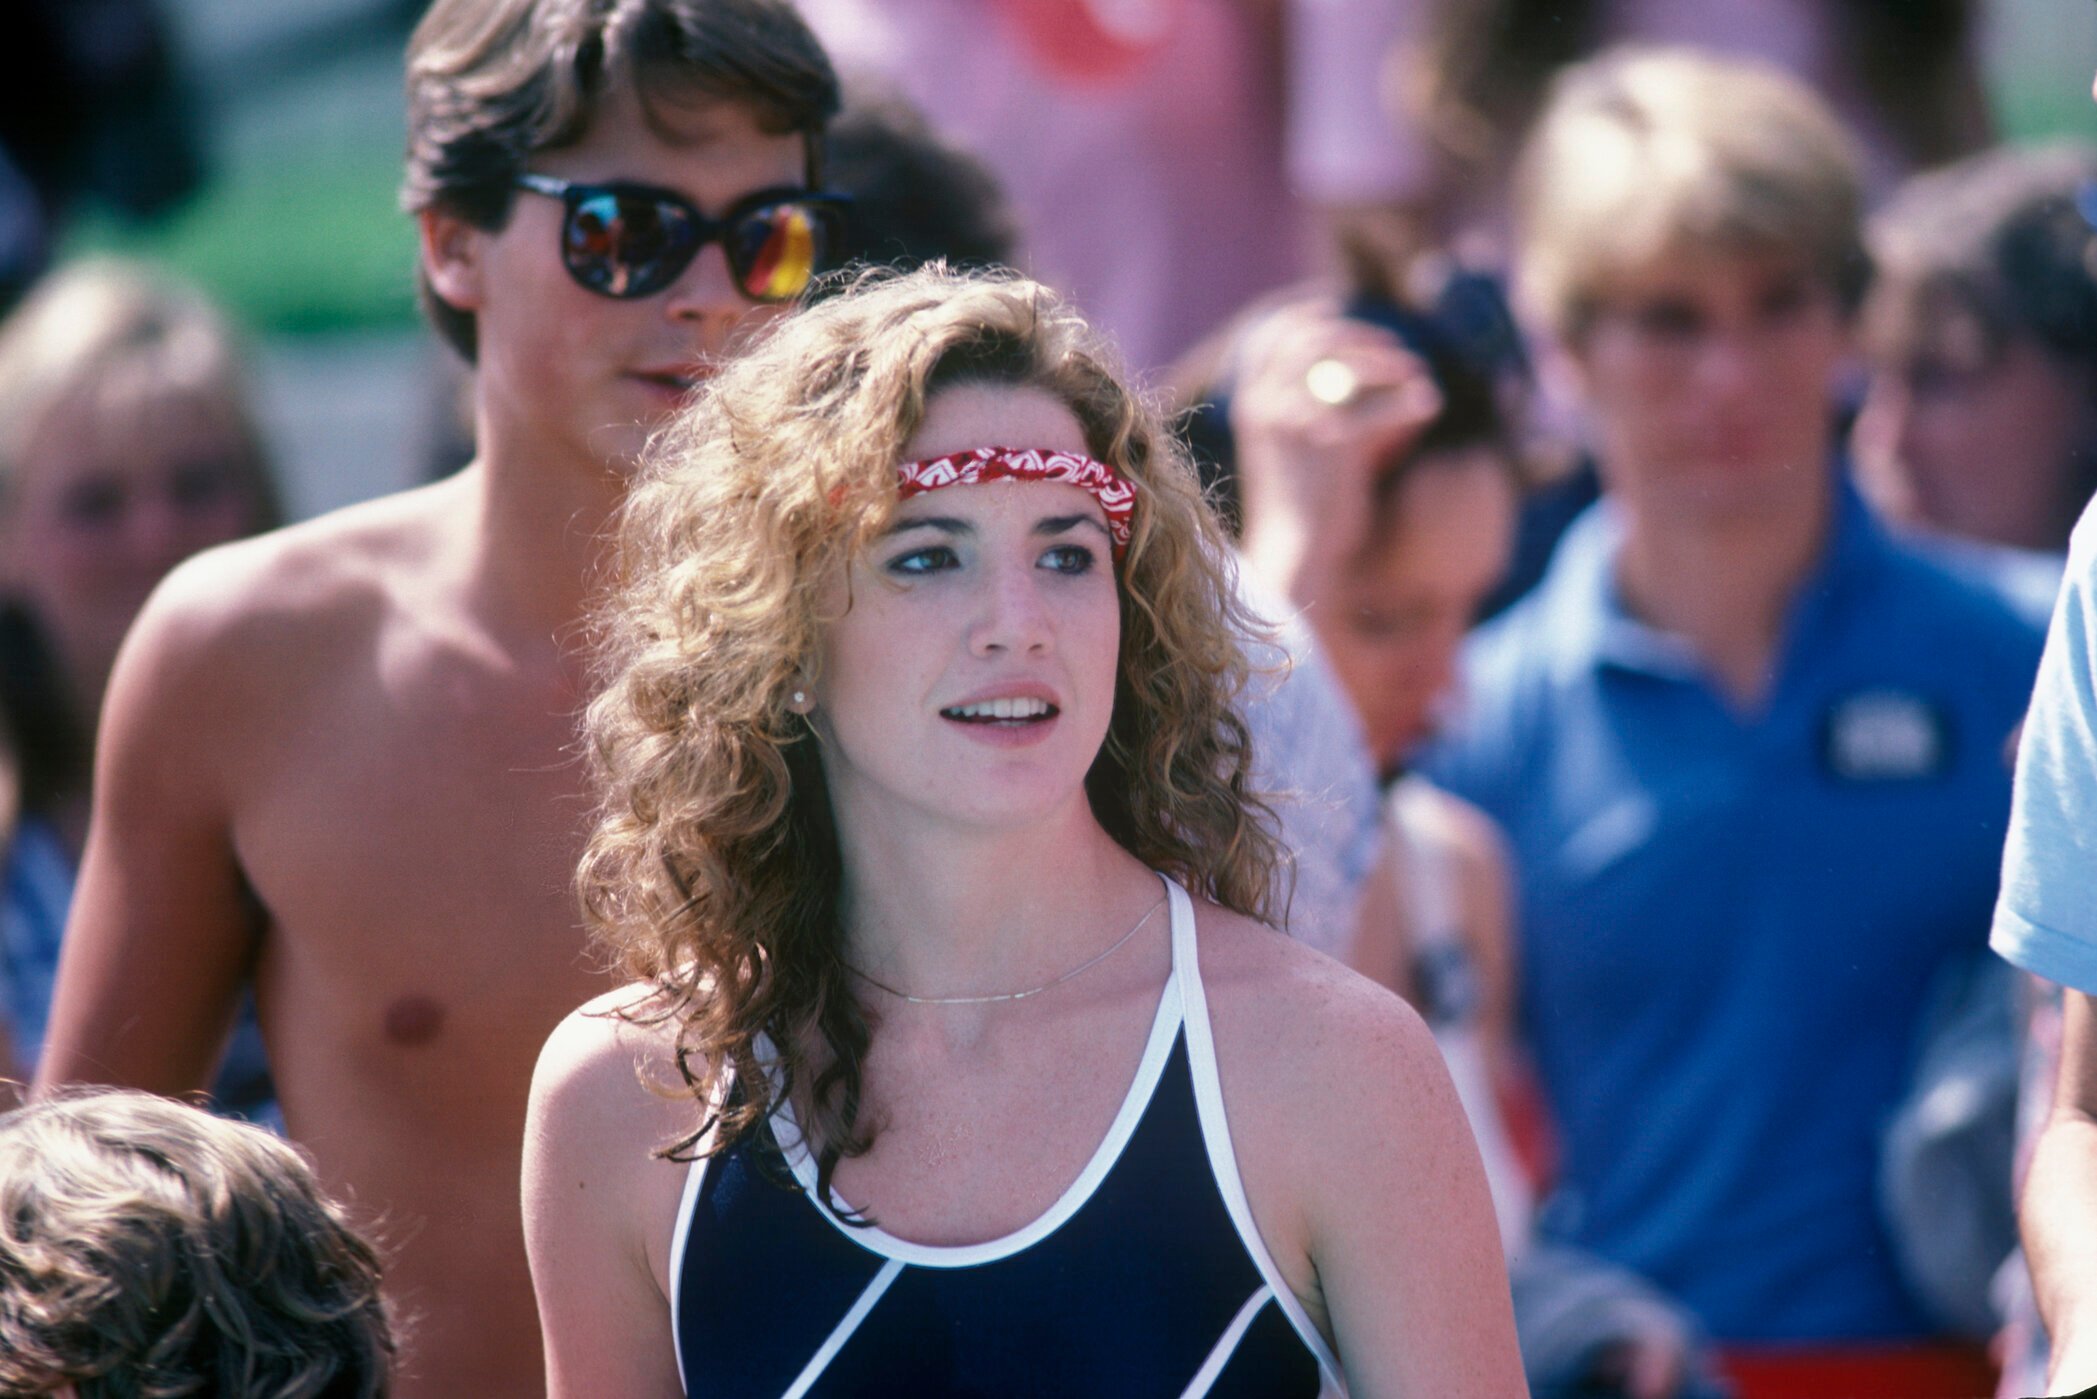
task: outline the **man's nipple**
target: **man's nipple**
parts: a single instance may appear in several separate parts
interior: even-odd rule
[[[441,1035],[447,1012],[440,1002],[426,995],[408,994],[396,998],[386,1008],[383,1019],[384,1034],[388,1042],[405,1047],[418,1047],[432,1042]]]

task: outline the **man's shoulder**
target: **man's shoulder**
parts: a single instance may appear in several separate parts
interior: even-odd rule
[[[1486,676],[1511,680],[1524,674],[1539,675],[1547,668],[1551,658],[1563,649],[1569,638],[1555,634],[1548,619],[1555,608],[1562,609],[1564,604],[1549,594],[1534,589],[1501,612],[1479,624],[1465,641],[1463,660],[1467,676]]]
[[[248,650],[264,647],[280,661],[309,656],[353,635],[360,641],[384,617],[431,593],[440,563],[460,527],[448,507],[448,490],[440,484],[352,506],[297,524],[204,551],[181,564],[158,587],[137,628],[150,644],[173,645],[203,664],[218,665]]]
[[[1474,756],[1488,752],[1502,755],[1525,742],[1534,724],[1552,708],[1552,693],[1562,688],[1568,678],[1589,669],[1572,650],[1572,640],[1551,622],[1552,600],[1533,592],[1478,627],[1466,641],[1460,659],[1460,711],[1421,756],[1421,767],[1438,781],[1469,797],[1462,783],[1444,782],[1446,766],[1460,753]]]
[[[2001,637],[2005,644],[2037,646],[2045,625],[2023,598],[2042,569],[2052,582],[2060,580],[2060,561],[2012,550],[1965,542],[1895,535],[1888,538],[1884,558],[1892,586],[1886,590],[1888,598],[1915,615],[1928,617],[1938,624],[1968,628],[1984,636]]]
[[[1931,667],[1960,677],[1976,692],[1998,691],[2021,707],[2031,687],[2045,636],[2045,622],[1985,568],[1947,556],[1927,543],[1893,538],[1885,551],[1883,585],[1873,592],[1875,603],[1868,630],[1885,644],[1915,658],[1928,658]],[[1941,658],[1950,653],[1962,657],[1955,670],[1945,667]]]
[[[1583,510],[1567,527],[1534,585],[1493,616],[1480,623],[1467,640],[1464,661],[1467,678],[1502,684],[1534,683],[1587,670],[1598,649],[1600,634],[1611,611],[1613,591],[1609,581],[1621,543],[1623,522],[1606,499]]]
[[[1917,531],[1903,536],[1905,542],[1936,562],[2003,601],[2035,628],[2044,629],[2064,581],[2065,555]]]

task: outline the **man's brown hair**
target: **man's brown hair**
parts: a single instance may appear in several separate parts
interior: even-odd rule
[[[814,35],[786,0],[435,0],[411,38],[407,57],[408,151],[402,202],[409,212],[439,208],[484,229],[499,229],[511,211],[515,181],[533,154],[581,140],[608,86],[635,84],[646,110],[664,100],[724,101],[747,107],[767,132],[805,136],[811,184],[819,174],[818,138],[840,103],[837,78]],[[471,363],[477,355],[476,317],[443,302],[419,274],[422,305],[441,336]]]

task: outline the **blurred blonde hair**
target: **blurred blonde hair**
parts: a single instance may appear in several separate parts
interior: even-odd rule
[[[1686,249],[1798,258],[1853,308],[1869,269],[1861,239],[1861,183],[1853,139],[1807,87],[1774,67],[1685,49],[1625,47],[1569,68],[1558,79],[1516,171],[1517,288],[1524,307],[1565,343],[1577,342],[1613,276]]]
[[[63,679],[46,623],[18,595],[19,581],[5,565],[12,536],[25,526],[16,501],[26,473],[36,471],[54,425],[79,424],[149,442],[171,415],[199,412],[224,432],[230,475],[248,505],[242,533],[260,532],[282,522],[278,487],[251,407],[239,340],[228,322],[202,294],[141,263],[98,257],[53,271],[0,325],[0,724],[12,730],[22,811],[42,812],[88,783],[94,719]]]
[[[0,1115],[0,1394],[46,1394],[70,1383],[83,1399],[155,1399],[208,1394],[226,1399],[384,1399],[393,1343],[381,1301],[379,1257],[321,1192],[305,1159],[269,1132],[141,1092],[88,1090]]]
[[[67,265],[47,277],[0,325],[0,514],[5,512],[14,481],[32,460],[38,436],[59,416],[113,422],[134,421],[169,403],[208,404],[234,437],[238,480],[253,504],[252,532],[273,527],[282,520],[277,486],[252,412],[239,341],[227,319],[199,292],[142,263],[98,257]]]
[[[1101,340],[1047,288],[1010,274],[958,274],[936,264],[906,275],[867,273],[845,291],[782,322],[763,343],[730,365],[652,446],[619,522],[615,598],[602,616],[607,686],[589,708],[585,733],[603,808],[578,873],[585,914],[624,974],[656,985],[662,1016],[677,1020],[679,1063],[689,1091],[719,1114],[716,1152],[749,1134],[787,1097],[810,1130],[825,1188],[838,1160],[872,1144],[858,1109],[870,1027],[842,957],[839,856],[817,746],[805,722],[786,708],[790,691],[809,682],[825,624],[817,603],[823,580],[867,549],[896,508],[896,467],[933,394],[958,382],[1038,388],[1070,406],[1093,454],[1137,484],[1133,539],[1119,570],[1122,628],[1115,713],[1086,787],[1103,828],[1139,858],[1236,911],[1269,917],[1279,859],[1267,808],[1249,788],[1250,742],[1234,703],[1247,674],[1239,640],[1258,627],[1237,602],[1226,545],[1185,454],[1152,406],[1125,385]],[[760,1036],[773,1046],[772,1075],[760,1060]],[[671,1150],[694,1150],[704,1125]],[[714,1097],[732,1075],[734,1099]]]

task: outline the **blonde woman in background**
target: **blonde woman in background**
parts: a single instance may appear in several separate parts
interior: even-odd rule
[[[228,322],[201,294],[143,265],[91,260],[55,272],[0,325],[0,734],[18,791],[12,820],[0,826],[0,851],[5,853],[5,902],[0,907],[0,973],[14,1074],[27,1077],[40,1050],[62,933],[88,823],[89,783],[97,718],[119,645],[153,587],[179,562],[206,548],[270,528],[280,521],[278,493],[251,405],[238,345]],[[244,1024],[241,1048],[218,1088],[226,1105],[251,1112],[266,1107],[269,1087],[251,1024]]]

